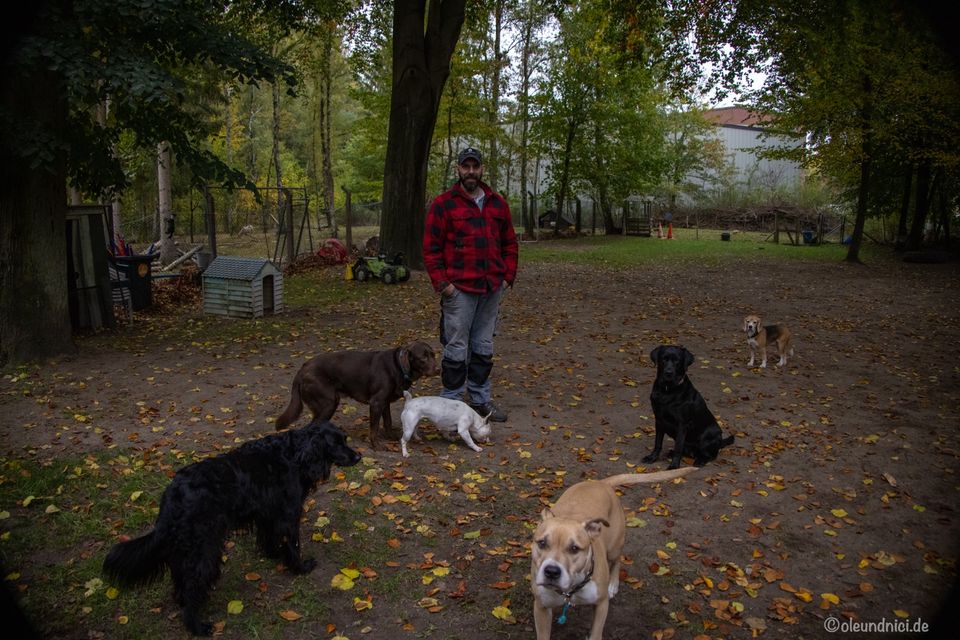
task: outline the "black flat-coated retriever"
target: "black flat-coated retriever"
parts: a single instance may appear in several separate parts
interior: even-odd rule
[[[212,635],[213,625],[199,620],[199,614],[220,574],[221,556],[225,537],[234,529],[256,529],[258,546],[266,557],[281,559],[290,570],[299,574],[310,572],[317,564],[312,558],[301,558],[299,528],[303,504],[318,483],[329,478],[332,465],[351,466],[360,461],[360,455],[347,445],[344,433],[330,422],[314,421],[305,428],[267,436],[247,443],[227,453],[189,465],[177,472],[161,498],[159,513],[152,533],[114,545],[104,561],[103,572],[118,584],[126,586],[145,584],[161,578],[166,568],[171,571],[174,601],[181,607],[183,624],[193,635]]]

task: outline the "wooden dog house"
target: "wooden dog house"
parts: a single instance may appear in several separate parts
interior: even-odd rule
[[[264,259],[218,256],[203,273],[203,308],[205,313],[238,318],[255,318],[277,313],[283,310],[283,274],[271,261]]]

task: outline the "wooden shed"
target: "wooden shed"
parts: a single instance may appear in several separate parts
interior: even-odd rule
[[[277,313],[283,310],[283,274],[271,261],[264,259],[218,256],[203,273],[203,307],[205,313],[241,318],[255,318]]]

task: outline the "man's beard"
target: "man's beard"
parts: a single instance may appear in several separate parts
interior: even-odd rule
[[[481,177],[479,174],[473,174],[466,176],[460,176],[460,182],[462,186],[466,191],[471,192],[475,190],[478,187]]]

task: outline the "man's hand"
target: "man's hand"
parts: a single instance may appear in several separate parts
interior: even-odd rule
[[[442,291],[441,289],[441,295],[446,298],[450,298],[456,290],[456,287],[451,283],[446,286]]]

